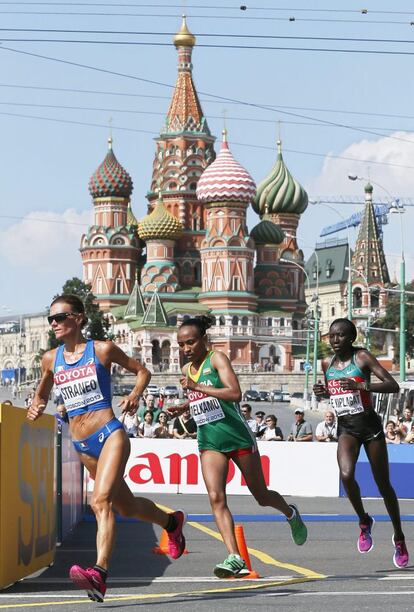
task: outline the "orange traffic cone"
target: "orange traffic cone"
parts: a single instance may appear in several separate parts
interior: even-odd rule
[[[260,576],[256,571],[252,570],[252,567],[245,539],[243,527],[242,525],[235,525],[235,533],[236,541],[239,551],[240,556],[243,558],[248,568],[250,573],[246,575],[242,576],[242,578],[259,578]]]
[[[169,553],[168,542],[168,535],[167,531],[163,528],[162,532],[159,545],[154,547],[151,551],[155,554],[160,554],[168,555]],[[189,551],[185,548],[183,554],[188,554]]]

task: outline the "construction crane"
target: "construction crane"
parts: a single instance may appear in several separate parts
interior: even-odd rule
[[[377,222],[381,239],[383,234],[383,226],[388,224],[388,216],[390,209],[396,206],[401,207],[414,206],[414,198],[399,198],[392,201],[376,198],[377,202],[374,206],[374,212]],[[332,225],[323,228],[319,235],[322,237],[333,234],[350,227],[355,227],[359,226],[362,220],[364,212],[360,211],[351,215],[348,219],[340,221]],[[355,205],[361,205],[365,204],[365,199],[357,196],[345,197],[324,196],[326,197],[319,197],[311,198],[316,205],[319,202],[323,203]]]

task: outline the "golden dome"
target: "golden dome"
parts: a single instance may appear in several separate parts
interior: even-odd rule
[[[186,22],[186,17],[184,14],[182,17],[182,24],[180,29],[174,37],[173,42],[176,47],[184,46],[189,47],[193,47],[196,43],[196,38],[188,29]]]
[[[163,201],[159,198],[152,212],[146,216],[143,220],[138,223],[138,235],[142,240],[147,241],[153,239],[164,239],[175,240],[180,237],[183,231],[183,227],[179,220],[168,211],[165,207]]]

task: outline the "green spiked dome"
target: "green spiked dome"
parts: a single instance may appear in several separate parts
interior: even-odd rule
[[[300,215],[306,210],[308,203],[308,197],[306,192],[302,186],[291,175],[284,162],[281,150],[281,142],[277,141],[278,150],[277,161],[270,173],[257,187],[257,191],[252,203],[253,208],[257,214],[262,216],[267,210],[270,214],[287,213]]]
[[[281,243],[284,239],[285,235],[283,231],[278,225],[267,219],[263,219],[254,227],[250,233],[250,237],[255,241],[256,245],[261,244],[272,244],[276,245]]]
[[[183,227],[179,220],[168,211],[165,207],[162,199],[159,198],[152,212],[146,216],[143,220],[138,223],[138,234],[141,239],[145,241],[153,239],[164,239],[175,240],[180,237],[183,231]]]

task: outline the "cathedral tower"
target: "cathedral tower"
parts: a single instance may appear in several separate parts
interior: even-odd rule
[[[133,287],[140,250],[135,218],[130,208],[130,198],[133,187],[131,177],[118,161],[113,151],[112,138],[108,138],[109,150],[104,160],[92,176],[89,183],[89,189],[94,205],[94,223],[82,237],[80,250],[83,264],[83,281],[90,284],[100,306],[105,310],[115,305],[125,303],[128,299]]]
[[[211,134],[199,101],[192,77],[192,50],[197,40],[188,29],[184,15],[180,30],[173,39],[178,55],[178,72],[176,84],[164,126],[157,141],[150,191],[146,194],[149,202],[149,212],[155,206],[158,190],[162,191],[164,204],[168,211],[174,215],[181,223],[184,231],[177,243],[176,259],[180,272],[180,284],[183,288],[201,285],[201,273],[199,249],[205,233],[205,214],[202,204],[197,200],[196,193],[197,182],[205,168],[215,159],[214,138]]]

